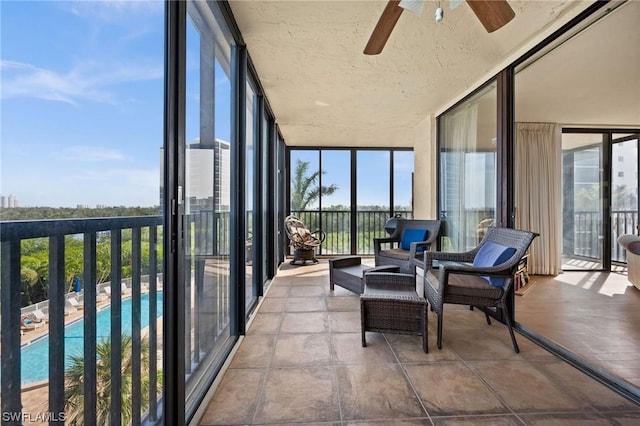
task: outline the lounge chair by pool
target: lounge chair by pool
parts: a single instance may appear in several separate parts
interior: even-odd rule
[[[43,311],[39,309],[35,309],[30,315],[31,318],[33,322],[38,323],[48,322],[48,315],[43,312]]]

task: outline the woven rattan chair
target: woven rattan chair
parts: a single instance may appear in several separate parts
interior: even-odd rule
[[[428,353],[427,335],[426,301],[416,293],[416,284],[415,277],[409,274],[382,272],[367,272],[364,276],[364,293],[360,296],[361,310],[361,322],[362,346],[366,348],[366,331],[389,333],[408,334],[422,336],[423,351]]]
[[[285,230],[292,246],[294,250],[294,259],[289,263],[294,264],[298,261],[302,261],[304,265],[308,259],[314,263],[319,263],[315,256],[315,249],[321,245],[325,238],[325,233],[319,229],[312,232],[308,229],[300,219],[292,215],[285,217]]]
[[[441,223],[439,220],[422,220],[398,219],[396,227],[393,233],[388,237],[374,239],[375,266],[388,265],[395,265],[400,267],[400,272],[403,273],[415,274],[415,270],[416,262],[412,259],[422,259],[423,255],[423,251],[427,251],[431,249],[431,245],[435,242],[439,234]],[[407,240],[407,230],[426,230],[426,237],[416,241]],[[404,242],[405,248],[402,247]]]
[[[525,254],[533,240],[538,234],[520,230],[490,227],[477,247],[467,253],[424,252],[424,292],[431,309],[437,314],[438,321],[437,330],[437,346],[441,350],[442,340],[443,307],[445,303],[460,304],[484,308],[487,323],[492,324],[486,309],[499,308],[505,312],[503,316],[511,337],[515,352],[519,350],[512,327],[511,318],[506,305],[506,298],[513,283],[514,276],[520,260]],[[500,263],[491,266],[473,266],[479,263],[477,254],[498,245],[509,248],[496,261]],[[434,268],[434,261],[438,261],[438,269]]]

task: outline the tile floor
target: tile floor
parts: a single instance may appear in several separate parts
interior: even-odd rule
[[[640,292],[627,280],[626,273],[614,272],[580,271],[582,272],[567,272],[554,277],[533,276],[532,281],[535,286],[522,297],[516,297],[516,320],[523,325],[565,347],[589,361],[624,379],[636,387],[640,387],[640,355],[637,351],[640,347]]]
[[[525,338],[517,335],[521,353],[514,353],[507,330],[503,324],[487,325],[482,313],[464,307],[446,306],[442,351],[436,348],[433,327],[436,317],[429,313],[429,354],[422,353],[419,336],[367,333],[367,348],[361,348],[359,298],[338,286],[334,292],[329,291],[327,261],[318,264],[294,267],[285,264],[272,283],[201,421],[201,425],[236,424],[288,424],[465,425],[640,425],[640,408],[547,352]]]

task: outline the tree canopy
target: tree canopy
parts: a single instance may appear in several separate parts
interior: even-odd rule
[[[328,186],[320,186],[319,183],[321,174],[325,174],[327,172],[317,170],[309,174],[309,162],[298,159],[296,165],[292,178],[291,211],[296,211],[305,210],[323,195],[327,196],[332,194],[339,188],[335,183]]]

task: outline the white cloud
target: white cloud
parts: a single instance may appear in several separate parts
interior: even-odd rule
[[[57,157],[68,161],[87,162],[121,161],[127,160],[127,157],[122,153],[116,150],[97,146],[79,146],[77,145],[64,148],[63,150],[54,154]]]
[[[125,64],[111,61],[107,63],[85,62],[72,67],[69,71],[59,72],[16,61],[0,60],[2,95],[3,99],[20,97],[40,99],[63,102],[75,105],[85,101],[89,101],[112,104],[116,103],[115,86],[122,83],[153,80],[162,78],[164,74],[163,65]]]
[[[85,0],[77,0],[69,4],[69,10],[73,15],[88,17],[111,23],[131,18],[138,14],[162,13],[164,10],[164,0],[109,0],[105,1]]]
[[[91,206],[102,204],[113,206],[151,206],[159,204],[160,177],[159,168],[131,169],[120,168],[82,169],[73,168],[65,172],[51,170],[38,173],[26,173],[20,176],[20,183],[14,186],[8,185],[5,189],[10,193],[15,194],[22,206],[29,206],[74,207],[78,204],[87,204]]]

